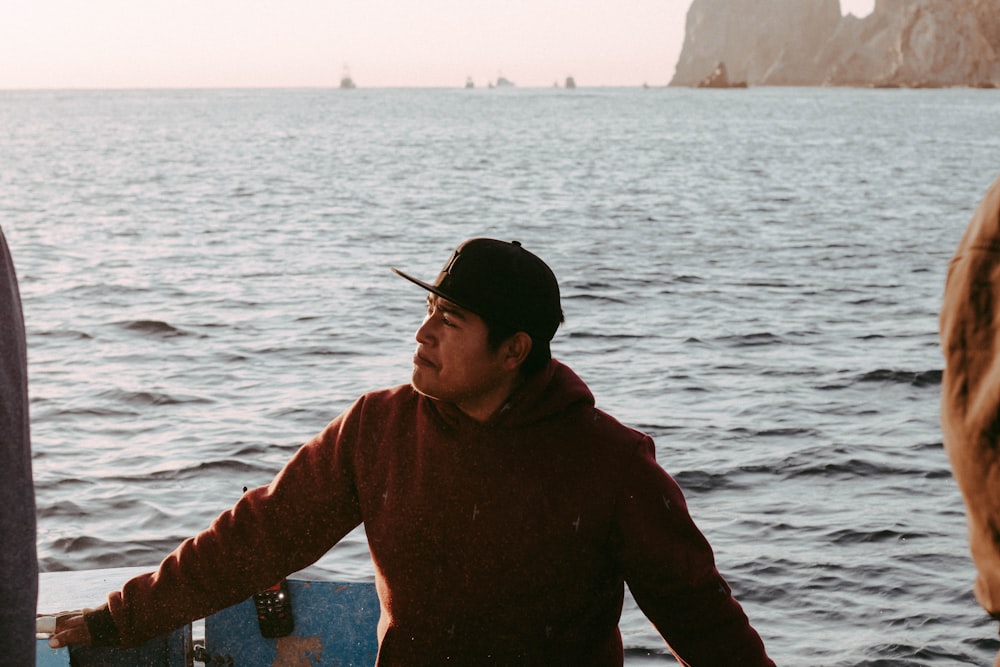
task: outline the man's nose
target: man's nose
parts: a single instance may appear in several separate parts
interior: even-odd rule
[[[415,339],[418,343],[425,344],[429,342],[433,339],[432,330],[432,318],[428,315],[417,330],[415,335]]]

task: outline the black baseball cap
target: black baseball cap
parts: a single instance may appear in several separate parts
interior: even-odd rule
[[[523,248],[518,241],[508,242],[485,238],[475,238],[464,242],[454,251],[433,284],[421,281],[393,267],[394,272],[425,289],[483,318],[527,333],[537,340],[550,341],[563,320],[558,283],[551,269],[535,255]]]

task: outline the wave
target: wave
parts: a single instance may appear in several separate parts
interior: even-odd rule
[[[32,333],[32,337],[61,339],[62,338],[73,340],[90,340],[94,337],[85,332],[72,329],[54,329],[52,330],[43,330]]]
[[[138,406],[156,406],[190,404],[211,404],[215,402],[211,399],[199,396],[181,396],[159,392],[147,391],[132,391],[120,389],[112,389],[100,393],[95,396],[104,400]]]
[[[742,484],[736,483],[731,475],[724,473],[712,473],[699,470],[688,470],[678,472],[672,475],[674,479],[685,492],[705,492],[723,489],[734,489],[743,488]]]
[[[908,385],[921,388],[925,387],[940,386],[944,371],[937,369],[918,371],[887,369],[882,368],[850,376],[842,381],[829,382],[815,386],[819,390],[839,390],[846,389],[859,383],[875,383]]]
[[[569,293],[562,297],[563,302],[573,302],[577,301],[609,303],[616,304],[623,304],[627,303],[627,299],[622,298],[618,298],[600,294],[588,293],[579,294]]]
[[[187,536],[177,535],[160,539],[138,542],[130,539],[109,541],[87,536],[78,536],[61,538],[53,541],[48,550],[52,555],[39,557],[39,571],[46,572],[100,568],[110,568],[143,566],[158,562],[169,553]]]
[[[612,333],[606,334],[590,332],[584,332],[572,332],[568,334],[567,338],[573,339],[586,340],[596,339],[601,340],[617,340],[640,339],[644,340],[650,337],[647,335],[620,333]]]
[[[813,428],[809,427],[783,427],[768,428],[756,430],[740,427],[728,429],[727,433],[737,436],[741,440],[749,438],[767,437],[768,438],[781,438],[783,437],[811,439],[820,437],[820,432]]]
[[[118,409],[106,407],[71,407],[69,408],[39,409],[35,415],[35,420],[48,422],[54,420],[73,419],[79,417],[98,417],[102,418],[131,417],[139,416],[141,413],[135,410],[127,409]]]
[[[831,543],[839,545],[848,544],[857,544],[891,542],[927,537],[927,533],[915,532],[906,532],[889,529],[881,529],[869,531],[850,529],[841,529],[827,533],[827,537]]]
[[[793,462],[789,465],[782,466],[780,470],[787,478],[810,477],[814,476],[823,478],[866,477],[876,478],[889,475],[896,475],[916,472],[916,470],[905,470],[883,464],[878,464],[858,458],[851,458],[841,461],[835,461],[817,462],[813,460],[802,463]]]
[[[714,340],[737,348],[763,346],[780,344],[785,341],[782,337],[769,332],[758,332],[749,334],[724,336],[716,338]]]
[[[752,465],[744,465],[737,468],[740,473],[781,475],[783,479],[812,478],[832,479],[861,478],[879,479],[887,489],[895,477],[901,485],[906,478],[939,479],[950,477],[951,472],[941,456],[942,448],[940,443],[922,443],[886,451],[882,449],[860,446],[854,447],[827,445],[809,447],[786,456],[781,461],[766,461]],[[809,433],[810,438],[817,437],[819,433]],[[789,434],[798,429],[787,429],[785,434]],[[934,457],[928,459],[928,452],[934,453]]]
[[[82,506],[75,502],[65,500],[56,504],[45,506],[39,503],[37,513],[39,519],[58,518],[66,518],[71,522],[75,522],[88,514]]]
[[[907,384],[919,387],[941,385],[943,370],[909,371],[886,369],[879,369],[862,374],[856,381],[863,382],[874,382]]]
[[[196,480],[205,480],[217,476],[227,480],[236,479],[235,485],[245,485],[238,479],[243,478],[250,480],[270,479],[281,468],[264,460],[227,457],[220,459],[183,464],[172,468],[144,469],[140,468],[133,474],[122,474],[105,477],[101,479],[130,485],[137,483],[142,484],[154,482]],[[113,509],[127,509],[132,499],[122,499],[123,506]],[[253,482],[247,486],[256,486],[257,482]]]
[[[952,650],[945,647],[925,646],[901,643],[891,643],[889,644],[877,644],[870,647],[869,652],[880,656],[879,658],[850,663],[851,667],[890,667],[895,665],[926,664],[982,664],[977,656],[969,654],[959,656]],[[996,649],[996,641],[991,641],[978,642],[981,648],[987,648],[992,651]],[[935,618],[930,618],[934,623],[939,623],[941,619]],[[847,665],[847,663],[838,663],[838,665]]]
[[[190,335],[189,333],[160,320],[131,320],[115,322],[115,325],[125,330],[165,338]]]

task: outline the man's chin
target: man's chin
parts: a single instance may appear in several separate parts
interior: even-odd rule
[[[415,368],[411,377],[410,386],[418,393],[429,398],[436,399],[437,397],[430,392],[428,390],[418,377],[419,369]]]

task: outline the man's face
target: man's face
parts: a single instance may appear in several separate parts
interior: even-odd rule
[[[491,350],[487,341],[488,330],[484,321],[477,315],[431,293],[427,299],[427,314],[416,334],[417,348],[413,360],[412,384],[417,391],[436,399],[453,403],[473,418],[486,419],[506,398],[510,387],[504,384],[505,375],[502,350]]]

